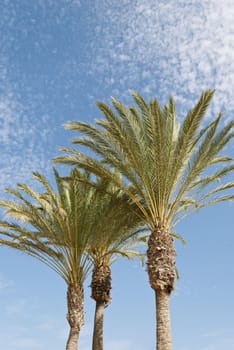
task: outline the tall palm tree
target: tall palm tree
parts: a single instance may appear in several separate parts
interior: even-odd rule
[[[147,102],[137,92],[131,92],[135,102],[134,106],[125,106],[115,98],[111,98],[114,109],[102,102],[98,102],[98,106],[105,117],[96,121],[96,125],[92,125],[82,122],[71,122],[66,124],[66,128],[79,131],[79,136],[72,141],[76,144],[85,146],[97,154],[98,159],[91,155],[84,154],[73,148],[62,148],[67,154],[57,157],[54,161],[78,166],[112,181],[129,196],[141,212],[142,216],[151,228],[151,234],[148,241],[147,260],[148,272],[150,284],[155,292],[156,301],[157,335],[157,350],[172,350],[169,305],[170,294],[175,287],[176,270],[175,265],[175,249],[172,235],[175,225],[185,216],[201,208],[214,203],[234,199],[233,192],[228,191],[234,187],[234,181],[220,181],[234,170],[233,159],[220,153],[234,136],[233,129],[234,121],[228,122],[221,127],[221,113],[209,123],[204,122],[206,111],[214,93],[213,89],[203,92],[195,105],[189,111],[180,125],[177,117],[173,97],[164,107],[160,107],[156,97]],[[123,174],[123,181],[113,175],[112,167]]]
[[[100,178],[97,184],[97,189],[94,193],[92,200],[93,210],[92,218],[93,222],[93,231],[88,249],[88,252],[92,260],[93,264],[91,287],[91,297],[95,300],[96,304],[94,322],[92,350],[103,350],[103,324],[104,308],[111,303],[111,298],[110,294],[111,288],[111,265],[117,258],[121,256],[129,258],[138,257],[142,259],[143,257],[142,253],[135,249],[142,243],[145,245],[146,239],[146,229],[143,225],[144,223],[140,216],[135,214],[137,209],[131,202],[125,194],[114,185]]]
[[[84,281],[92,267],[92,263],[87,253],[87,249],[89,241],[89,227],[92,223],[89,214],[89,209],[92,205],[88,191],[86,186],[81,184],[77,179],[76,171],[71,171],[69,184],[65,182],[59,176],[55,170],[56,192],[52,187],[44,176],[39,173],[34,173],[34,177],[42,187],[42,192],[35,191],[33,188],[25,184],[17,184],[17,190],[8,188],[6,191],[15,197],[11,200],[0,200],[0,206],[7,209],[6,215],[14,220],[0,220],[0,244],[8,246],[21,251],[36,258],[46,264],[61,276],[67,285],[67,306],[68,308],[67,319],[70,326],[70,331],[66,347],[67,350],[76,350],[78,345],[78,339],[80,330],[84,322],[84,315],[83,304],[84,300],[83,291],[83,285]]]

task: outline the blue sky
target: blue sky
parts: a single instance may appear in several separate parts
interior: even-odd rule
[[[51,158],[59,154],[58,145],[68,145],[72,134],[62,128],[62,123],[71,120],[82,120],[91,121],[100,115],[94,103],[99,99],[106,101],[113,95],[128,103],[130,89],[135,89],[147,98],[155,95],[163,104],[172,94],[176,101],[178,114],[181,118],[205,88],[216,88],[216,93],[207,117],[212,118],[218,111],[222,111],[224,122],[233,119],[234,111],[233,87],[234,75],[234,5],[232,0],[192,0],[188,1],[118,0],[1,0],[0,23],[0,139],[1,147],[0,168],[0,195],[6,186],[14,187],[17,182],[31,183],[31,171],[38,170],[51,177]],[[234,260],[234,225],[233,221],[234,205],[227,203],[211,207],[195,214],[178,225],[177,229],[187,241],[185,248],[177,244],[177,262],[180,274],[177,289],[172,295],[171,307],[174,350],[221,350],[234,348],[234,303],[233,298],[234,276],[233,272]],[[0,249],[0,348],[11,350],[28,350],[64,349],[68,330],[66,319],[66,287],[62,280],[45,266],[31,258],[5,248]],[[148,285],[147,274],[138,262],[119,261],[113,265],[113,304],[105,311],[105,350],[149,350],[154,348],[155,336],[154,296]],[[91,338],[94,304],[89,295],[89,279],[85,286],[86,324],[81,333],[80,350],[91,349]],[[233,142],[226,152],[233,156]]]

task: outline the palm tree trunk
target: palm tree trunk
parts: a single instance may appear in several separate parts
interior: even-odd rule
[[[111,302],[110,292],[111,288],[111,270],[109,265],[104,263],[99,264],[95,264],[93,269],[92,276],[91,288],[92,290],[91,297],[95,300],[96,304],[94,323],[93,337],[92,350],[103,350],[103,325],[104,311],[104,307],[110,304]]]
[[[93,339],[92,350],[102,350],[103,348],[103,328],[104,308],[104,302],[102,301],[100,302],[96,301],[95,315],[94,320]]]
[[[172,344],[171,329],[170,316],[169,305],[170,295],[168,292],[160,290],[156,290],[158,291],[155,291],[156,303],[156,307],[157,327],[156,331],[157,337],[157,345],[156,349],[159,350],[172,350]]]
[[[68,310],[67,319],[70,326],[70,331],[66,347],[66,350],[77,350],[78,348],[78,341],[80,330],[84,323],[84,316],[83,301],[84,303],[83,288],[80,286],[76,286],[70,285],[68,286],[67,295],[67,300]]]
[[[77,350],[78,348],[78,340],[80,331],[79,329],[74,327],[70,327],[70,329],[69,336],[67,341],[66,350]]]
[[[149,282],[156,295],[156,307],[157,329],[157,350],[172,350],[171,329],[170,323],[169,304],[170,295],[175,286],[176,271],[175,266],[175,251],[172,237],[168,231],[163,227],[157,227],[155,231],[153,231],[149,237],[147,255],[148,259],[147,263],[148,267]]]

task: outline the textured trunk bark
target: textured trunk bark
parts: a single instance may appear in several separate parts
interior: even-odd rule
[[[95,265],[93,269],[92,275],[91,290],[91,296],[95,301],[100,302],[102,302],[101,301],[105,303],[105,305],[109,305],[111,302],[110,292],[111,290],[111,270],[109,265],[101,264],[99,265]]]
[[[95,313],[94,322],[93,339],[92,350],[103,350],[103,327],[104,309],[104,302],[100,301],[102,302],[96,302],[96,306]]]
[[[148,243],[147,258],[148,256],[147,267],[150,284],[156,295],[156,307],[157,329],[157,350],[172,350],[171,330],[170,321],[169,306],[170,292],[174,289],[175,285],[176,272],[175,265],[175,251],[172,237],[168,231],[162,226],[156,228],[151,234]]]
[[[84,323],[84,316],[83,301],[84,303],[83,288],[80,286],[76,286],[70,285],[68,286],[67,295],[67,300],[68,310],[67,319],[70,326],[70,331],[66,347],[66,350],[77,350],[78,346],[78,341],[80,330]]]
[[[152,232],[149,238],[148,243],[147,255],[148,259],[147,264],[147,268],[149,277],[149,281],[152,289],[157,290],[164,290],[170,293],[174,289],[175,285],[176,272],[175,263],[175,252],[173,240],[171,234],[162,227],[158,227],[155,231]]]
[[[156,349],[159,350],[172,350],[172,342],[171,331],[170,314],[169,307],[170,293],[169,295],[166,291],[158,290],[156,292],[155,290],[156,302],[157,327],[156,331],[157,335],[157,345]]]
[[[92,275],[91,290],[92,290],[91,297],[95,300],[96,304],[95,314],[94,321],[94,326],[93,337],[92,350],[103,350],[103,328],[104,308],[111,303],[110,291],[111,289],[111,270],[109,265],[103,263],[95,265],[93,271]]]

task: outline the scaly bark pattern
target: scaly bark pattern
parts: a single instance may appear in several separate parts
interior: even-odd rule
[[[157,229],[152,232],[149,238],[148,245],[147,255],[148,261],[147,260],[149,280],[151,287],[155,290],[163,290],[169,293],[174,289],[175,285],[176,272],[175,263],[175,252],[172,235],[162,227],[158,227]]]
[[[92,291],[91,297],[96,301],[98,302],[102,302],[108,305],[109,304],[111,303],[110,291],[111,289],[111,271],[109,266],[104,264],[102,265],[96,265],[93,270],[92,277],[91,287]]]
[[[83,288],[80,286],[76,286],[70,285],[68,286],[67,295],[67,302],[68,308],[67,319],[70,326],[70,331],[69,336],[66,347],[66,350],[77,350],[78,346],[78,341],[80,330],[84,323],[84,307],[83,305],[84,301]]]
[[[104,308],[107,304],[108,306],[111,302],[110,292],[111,290],[111,270],[109,265],[103,264],[99,264],[94,266],[92,275],[92,279],[91,286],[92,290],[91,297],[96,301],[96,305],[94,321],[93,339],[92,350],[103,350],[103,328]]]
[[[150,234],[148,245],[147,256],[148,260],[147,263],[149,279],[151,287],[154,289],[156,297],[157,326],[156,330],[157,336],[157,341],[156,350],[172,350],[171,329],[169,307],[170,292],[174,289],[176,276],[175,259],[175,252],[172,235],[163,227],[159,227]]]

